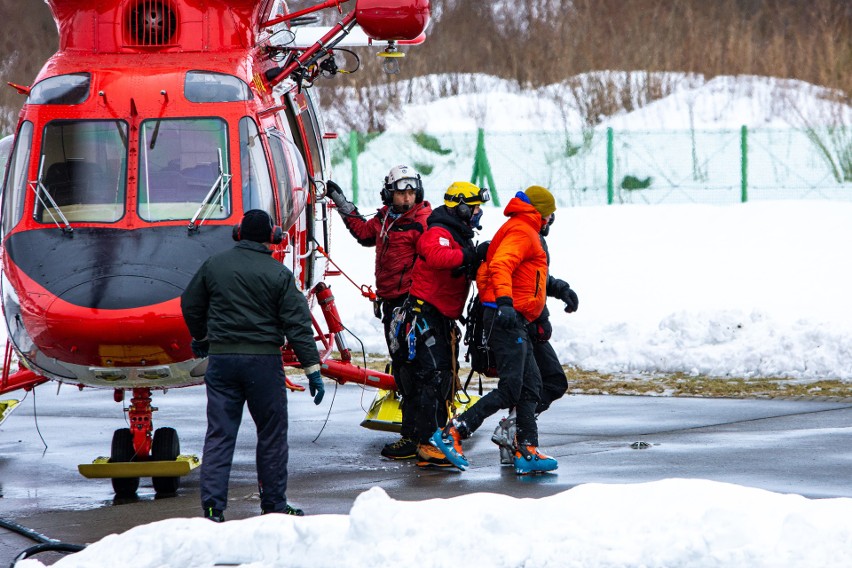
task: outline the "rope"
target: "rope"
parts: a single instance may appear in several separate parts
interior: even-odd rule
[[[365,284],[361,285],[357,284],[340,266],[333,261],[325,250],[317,242],[316,246],[316,250],[326,258],[330,264],[331,264],[348,280],[357,288],[358,288],[362,295],[375,303],[377,296],[370,285]]]

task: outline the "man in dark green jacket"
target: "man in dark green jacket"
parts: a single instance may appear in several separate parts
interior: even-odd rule
[[[262,513],[282,513],[301,516],[303,512],[288,505],[286,498],[288,453],[288,415],[281,347],[288,340],[309,380],[310,390],[317,405],[325,394],[320,372],[320,360],[313,334],[311,315],[306,299],[296,288],[292,272],[272,258],[269,243],[280,242],[280,230],[265,211],[249,210],[233,232],[238,243],[231,249],[211,256],[195,274],[181,298],[183,316],[192,337],[192,350],[197,358],[209,357],[206,374],[208,427],[205,440],[201,476],[201,499],[204,516],[218,522],[224,521],[230,471],[243,407],[246,402],[257,429],[257,467]]]

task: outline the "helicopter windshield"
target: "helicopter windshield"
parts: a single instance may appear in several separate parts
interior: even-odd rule
[[[53,223],[58,216],[70,221],[95,222],[114,222],[123,217],[126,185],[127,124],[122,121],[89,120],[83,121],[51,121],[45,128],[42,140],[42,154],[38,182],[40,191],[45,192],[44,199],[39,199],[34,210],[34,220],[43,223]]]
[[[149,221],[186,220],[192,219],[199,211],[199,205],[203,203],[200,217],[206,219],[225,219],[231,214],[230,187],[225,180],[230,178],[227,145],[227,126],[224,120],[216,118],[163,119],[147,120],[142,123],[141,130],[138,195],[139,195],[139,216]],[[211,191],[215,194],[214,198],[209,198]]]

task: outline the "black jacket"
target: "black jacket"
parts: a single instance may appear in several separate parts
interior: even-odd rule
[[[261,244],[250,241],[240,241],[233,248],[211,256],[198,270],[181,296],[181,305],[183,316],[191,335],[196,339],[209,338],[211,354],[275,354],[280,352],[280,347],[288,340],[303,368],[320,363],[313,332],[311,315],[306,299],[296,288],[292,272],[271,257],[271,251]]]

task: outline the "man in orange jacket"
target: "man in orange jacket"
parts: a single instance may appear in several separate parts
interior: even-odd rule
[[[558,465],[555,459],[538,451],[538,435],[535,413],[542,389],[542,378],[536,364],[527,325],[538,319],[545,306],[548,271],[548,260],[539,235],[550,219],[556,208],[554,196],[542,186],[531,186],[524,192],[518,192],[505,207],[504,214],[509,218],[492,238],[486,258],[477,273],[477,284],[484,309],[484,328],[489,331],[488,343],[495,355],[499,379],[498,387],[433,435],[433,442],[457,468],[464,470],[470,465],[461,451],[461,440],[468,437],[479,428],[485,419],[501,409],[517,408],[517,444],[514,457],[515,473],[524,474],[555,470]]]

